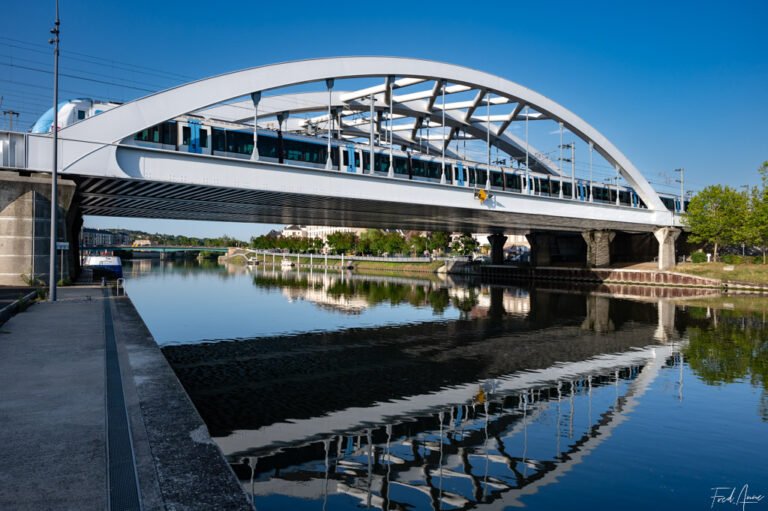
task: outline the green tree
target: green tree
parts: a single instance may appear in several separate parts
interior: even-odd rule
[[[451,244],[451,250],[461,255],[468,256],[472,254],[478,249],[479,243],[468,233],[463,233],[460,238],[459,238]]]
[[[683,219],[691,231],[690,241],[708,243],[713,245],[714,260],[718,259],[719,248],[727,244],[738,243],[744,240],[747,231],[744,227],[745,221],[748,216],[748,206],[747,195],[739,192],[729,186],[713,185],[705,188],[691,199]]]
[[[396,231],[387,231],[382,238],[382,245],[383,251],[391,255],[397,254],[401,254],[407,251],[407,244],[404,236],[400,233]]]
[[[427,237],[415,234],[409,237],[407,241],[411,253],[417,256],[422,256],[428,248],[429,241]]]
[[[449,247],[450,243],[450,233],[443,231],[433,231],[428,237],[428,244],[427,248],[431,251],[437,251],[438,253],[442,253],[446,251]]]
[[[327,244],[332,252],[338,254],[346,254],[351,252],[357,245],[357,237],[355,233],[349,232],[334,232],[336,233],[329,234],[327,238]]]
[[[358,252],[364,255],[380,255],[384,250],[382,241],[383,235],[383,231],[376,229],[368,229],[360,235],[356,248]]]
[[[763,258],[763,264],[766,264],[766,253],[768,250],[768,161],[765,161],[758,170],[761,177],[761,182],[760,186],[753,187],[751,192],[749,208],[749,214],[746,220],[746,236],[749,243],[759,246],[761,250]]]

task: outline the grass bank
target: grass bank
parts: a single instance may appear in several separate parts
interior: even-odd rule
[[[391,271],[400,274],[403,272],[422,272],[435,273],[440,267],[444,265],[444,261],[418,262],[403,263],[393,262],[367,261],[352,261],[356,271],[365,272],[387,272]]]
[[[675,267],[674,271],[698,276],[719,279],[726,281],[731,281],[768,285],[768,265],[754,264],[743,264],[729,265],[725,263],[682,263]],[[725,268],[732,268],[732,270],[726,270]]]
[[[434,273],[439,268],[444,265],[444,261],[416,262],[401,262],[371,261],[351,260],[356,272],[396,272],[397,274],[408,273]],[[302,268],[307,268],[311,265],[317,268],[322,268],[325,264],[325,258],[322,256],[315,256],[311,258],[307,256],[298,257],[286,257],[287,260],[294,264],[298,263]],[[270,268],[273,264],[273,258],[269,255],[265,261],[262,256],[257,259],[260,265],[264,265]],[[234,257],[227,262],[231,264],[242,265],[246,264],[245,258],[241,257]],[[341,261],[338,259],[328,259],[328,267],[336,267],[340,266]],[[283,256],[278,254],[274,259],[274,265],[280,267],[283,260]],[[345,260],[345,264],[351,261]]]

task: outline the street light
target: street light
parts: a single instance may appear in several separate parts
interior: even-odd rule
[[[52,128],[53,130],[53,153],[51,190],[50,247],[49,260],[50,258],[49,273],[49,298],[51,302],[55,302],[57,298],[56,261],[57,219],[57,165],[58,133],[58,75],[60,19],[59,18],[59,2],[56,0],[56,15],[54,27],[50,32],[54,35],[48,42],[54,46],[54,90],[53,109],[54,115]]]

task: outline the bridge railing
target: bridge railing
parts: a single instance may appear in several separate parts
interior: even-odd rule
[[[26,154],[27,138],[25,133],[6,131],[0,131],[0,166],[7,168],[27,168]]]

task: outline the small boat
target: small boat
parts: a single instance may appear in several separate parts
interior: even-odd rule
[[[120,257],[114,256],[87,256],[82,268],[92,270],[93,279],[99,279],[103,277],[110,279],[122,278],[123,274],[122,269],[122,265]]]
[[[281,262],[281,268],[284,269],[290,269],[294,267],[295,263],[287,258],[283,258]]]

